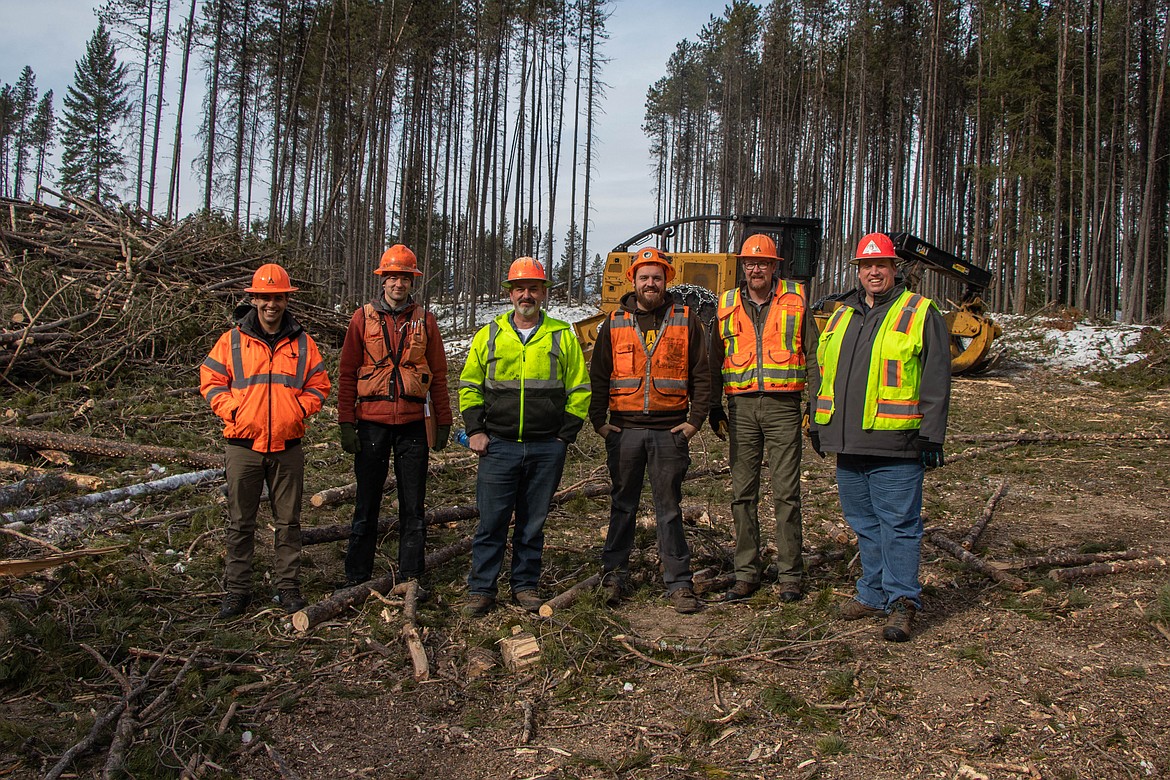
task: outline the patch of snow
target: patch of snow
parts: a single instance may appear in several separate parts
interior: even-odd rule
[[[1003,337],[998,341],[1020,360],[1048,368],[1105,370],[1121,367],[1142,359],[1146,355],[1135,349],[1141,337],[1143,326],[1115,324],[1111,325],[1095,325],[1077,321],[1071,328],[1052,327],[1047,321],[994,313],[993,318],[1003,329]]]
[[[475,332],[500,314],[511,311],[512,307],[510,301],[502,300],[496,302],[479,304],[476,309],[476,326],[469,331],[454,333],[456,308],[452,306],[437,306],[432,308],[444,337],[444,345],[449,358],[456,357],[461,359],[466,355]],[[571,324],[597,314],[600,310],[594,305],[572,305],[559,302],[546,306],[547,313],[553,317],[567,322]]]

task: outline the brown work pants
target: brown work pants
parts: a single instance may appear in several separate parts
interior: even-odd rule
[[[225,460],[229,525],[227,530],[224,590],[242,595],[251,594],[252,561],[255,545],[256,519],[264,486],[268,488],[269,503],[275,525],[273,582],[277,590],[290,587],[299,587],[301,540],[300,516],[304,477],[304,453],[299,443],[283,451],[264,453],[230,444],[226,447]]]
[[[779,583],[800,582],[803,573],[800,481],[802,400],[798,391],[732,397],[729,403],[730,463],[732,490],[732,513],[736,534],[735,572],[737,580],[759,584],[764,567],[761,552],[759,512],[761,477],[766,453],[774,504],[777,577]]]

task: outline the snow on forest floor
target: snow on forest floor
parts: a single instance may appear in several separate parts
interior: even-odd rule
[[[993,314],[993,319],[1003,327],[1003,335],[997,343],[1018,361],[1059,370],[1079,369],[1104,370],[1128,365],[1145,357],[1145,353],[1137,349],[1143,330],[1149,326],[1089,323],[1083,320],[1072,321],[1064,318],[1040,319],[1015,315]]]

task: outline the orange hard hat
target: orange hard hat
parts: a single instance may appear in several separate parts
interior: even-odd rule
[[[266,294],[289,293],[299,290],[299,288],[292,286],[290,278],[286,270],[278,264],[269,263],[263,265],[254,273],[251,286],[244,290],[249,293]]]
[[[676,274],[670,257],[656,247],[647,247],[637,251],[631,264],[626,273],[627,279],[633,283],[637,268],[643,265],[654,263],[663,266],[665,270],[665,280],[668,285],[674,278]]]
[[[857,263],[863,260],[884,259],[898,260],[892,241],[885,233],[875,232],[863,236],[859,243],[854,257],[851,262]]]
[[[417,276],[422,275],[422,271],[417,268],[417,259],[415,253],[403,244],[395,244],[389,248],[382,254],[378,267],[373,273],[377,275],[386,275],[392,273],[409,273]]]
[[[739,259],[763,259],[777,261],[783,260],[778,256],[776,245],[773,239],[765,234],[754,234],[745,240],[738,255]]]
[[[511,289],[513,282],[531,280],[543,282],[546,287],[549,283],[543,265],[533,257],[523,256],[515,259],[510,266],[507,278],[502,284],[507,289]]]

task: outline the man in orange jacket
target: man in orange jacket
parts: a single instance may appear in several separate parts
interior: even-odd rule
[[[223,597],[219,618],[230,618],[244,613],[251,601],[251,574],[257,514],[263,489],[266,485],[276,530],[274,539],[276,601],[292,614],[307,605],[300,592],[299,573],[301,544],[300,515],[304,476],[304,457],[301,443],[307,418],[320,410],[331,388],[317,345],[288,311],[289,293],[297,291],[284,268],[272,263],[260,266],[246,292],[251,294],[251,304],[243,304],[234,311],[236,327],[222,334],[200,368],[201,393],[224,423],[225,455],[229,521]]]

